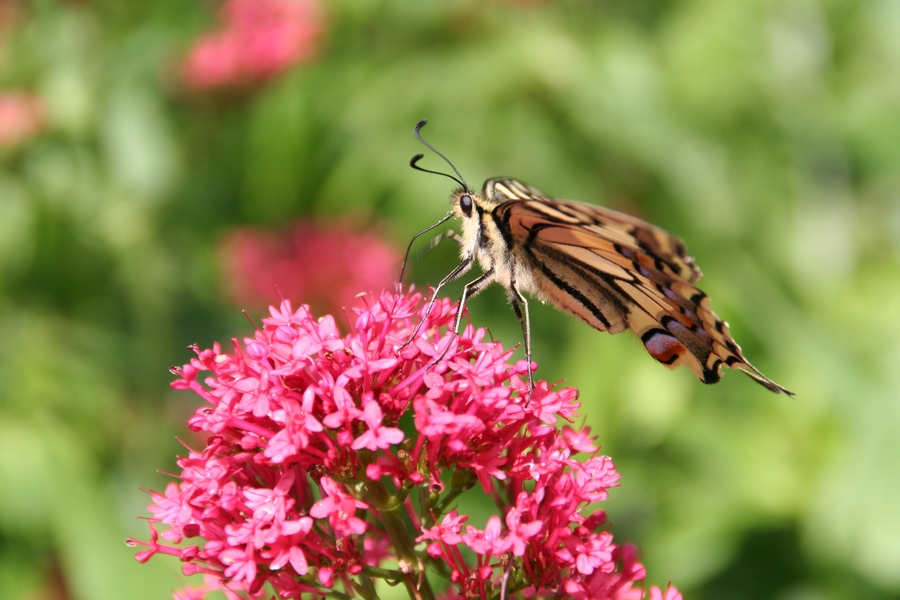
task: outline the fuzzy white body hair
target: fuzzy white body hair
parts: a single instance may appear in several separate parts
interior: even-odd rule
[[[508,244],[504,236],[491,215],[493,209],[500,203],[483,195],[459,190],[454,193],[452,200],[454,215],[461,220],[461,230],[460,257],[464,260],[473,255],[484,273],[493,272],[491,281],[499,284],[508,291],[513,286],[520,290],[528,292],[544,302],[543,295],[535,284],[531,269],[522,260]],[[464,194],[473,198],[476,210],[467,215],[460,209],[460,199]]]

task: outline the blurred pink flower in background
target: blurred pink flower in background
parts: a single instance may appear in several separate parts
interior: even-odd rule
[[[220,10],[221,30],[202,35],[195,40],[181,65],[182,79],[188,87],[197,90],[206,90],[226,86],[237,87],[270,78],[309,58],[315,49],[317,40],[324,28],[322,11],[316,0],[227,0]]]
[[[224,237],[219,246],[219,254],[231,295],[237,305],[243,308],[278,304],[281,299],[303,300],[318,310],[325,312],[340,312],[342,308],[357,304],[356,296],[362,291],[391,287],[390,274],[396,273],[401,259],[401,253],[374,233],[358,233],[349,225],[342,223],[322,226],[307,222],[297,222],[288,232],[277,232],[248,227],[237,230]]]
[[[40,132],[44,125],[44,109],[42,99],[36,95],[24,92],[0,92],[0,146],[17,146]]]
[[[18,23],[21,12],[20,2],[16,0],[0,0],[0,37],[7,30],[14,28]]]

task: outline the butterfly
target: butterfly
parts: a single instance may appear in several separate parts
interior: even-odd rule
[[[419,130],[428,122],[422,119],[415,127],[415,137],[449,164],[458,177],[417,166],[424,154],[418,154],[409,162],[414,169],[451,178],[461,186],[451,194],[451,211],[439,222],[415,235],[409,244],[407,256],[416,238],[455,217],[461,220],[461,234],[447,233],[459,243],[462,262],[435,287],[426,312],[430,311],[442,287],[465,274],[477,261],[483,273],[465,285],[455,318],[454,332],[458,332],[466,301],[494,282],[504,287],[523,329],[526,360],[531,364],[531,330],[527,299],[522,292],[527,292],[599,330],[615,334],[631,329],[654,359],[668,367],[686,366],[705,384],[720,381],[722,367],[740,370],[774,393],[793,394],[764,375],[746,359],[729,332],[729,326],[711,310],[709,297],[695,286],[702,274],[680,239],[636,217],[599,206],[555,199],[516,179],[500,177],[486,180],[480,193],[471,190],[454,164],[422,138]],[[533,390],[533,380],[529,369],[529,390]]]

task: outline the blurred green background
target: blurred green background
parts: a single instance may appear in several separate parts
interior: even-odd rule
[[[656,364],[630,334],[610,336],[532,302],[538,376],[579,387],[586,420],[620,468],[623,483],[606,504],[617,541],[638,543],[652,583],[674,582],[688,599],[900,599],[900,4],[895,0],[388,1],[320,0],[323,26],[312,53],[271,77],[197,90],[182,79],[178,65],[198,37],[223,26],[212,1],[0,0],[0,92],[23,90],[41,99],[41,125],[33,134],[0,150],[0,599],[161,599],[183,585],[176,559],[136,564],[125,537],[147,538],[144,488],[163,489],[199,397],[170,391],[168,367],[190,359],[185,347],[245,335],[252,329],[229,296],[217,248],[223,236],[243,226],[280,230],[298,219],[351,222],[360,231],[374,229],[397,247],[445,214],[451,182],[408,169],[409,156],[423,150],[410,131],[419,118],[431,119],[424,135],[453,160],[472,185],[499,174],[517,177],[558,197],[594,202],[632,212],[683,237],[706,275],[701,285],[749,358],[767,375],[798,394],[794,400],[772,394],[739,373],[728,372],[716,386],[703,386],[686,370],[670,372]],[[519,325],[498,287],[471,302],[470,319],[510,346],[520,343]],[[416,260],[412,280],[433,285],[456,263],[450,244]],[[423,166],[445,168],[430,155]]]

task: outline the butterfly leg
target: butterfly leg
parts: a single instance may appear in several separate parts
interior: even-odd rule
[[[524,340],[525,357],[528,364],[529,399],[534,389],[534,385],[532,367],[530,319],[528,301],[517,287],[514,276],[511,279],[510,286],[507,291],[512,305],[522,328]]]
[[[442,287],[458,278],[467,272],[472,266],[474,262],[474,254],[466,257],[461,264],[457,266],[454,270],[440,281],[434,291],[422,318],[414,330],[409,340],[397,348],[398,351],[409,345],[418,335],[428,316],[433,308],[437,297]],[[457,318],[460,318],[458,313]]]
[[[493,267],[481,276],[464,286],[463,294],[460,300],[454,322],[454,333],[458,333],[466,301],[477,294],[493,281],[495,273]]]
[[[472,297],[477,294],[494,281],[495,272],[492,267],[482,275],[464,286],[463,293],[459,302],[454,321],[453,331],[454,335],[449,341],[445,348],[426,368],[430,368],[439,362],[447,353],[458,335],[458,330],[460,326],[462,317],[467,299]]]
[[[448,230],[438,235],[431,239],[425,251],[426,255],[434,250],[442,242],[447,239],[452,239],[462,246],[464,242],[461,236],[455,230]]]

